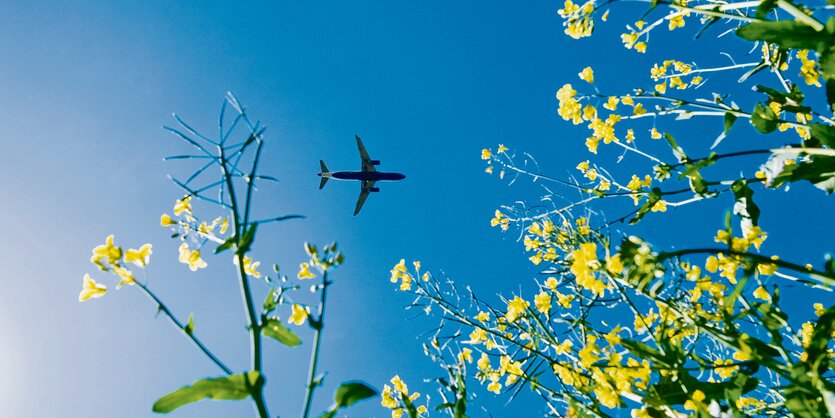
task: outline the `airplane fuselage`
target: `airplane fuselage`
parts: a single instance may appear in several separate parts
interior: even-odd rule
[[[395,181],[405,179],[405,175],[400,173],[371,171],[338,171],[336,172],[326,173],[320,174],[320,176],[324,174],[331,178],[342,180],[353,180],[373,182],[380,181]]]

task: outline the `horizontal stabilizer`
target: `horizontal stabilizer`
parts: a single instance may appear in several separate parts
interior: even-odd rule
[[[327,177],[322,176],[320,182],[319,188],[320,190],[323,189],[323,188],[327,182],[329,178]]]
[[[328,171],[328,170],[323,160],[320,160],[321,172],[322,173],[327,173]]]

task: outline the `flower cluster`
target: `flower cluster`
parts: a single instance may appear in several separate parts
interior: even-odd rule
[[[129,264],[133,264],[137,267],[142,268],[146,267],[150,261],[152,253],[152,244],[144,244],[138,249],[129,249],[125,251],[114,243],[114,235],[109,235],[104,244],[96,246],[92,251],[91,262],[103,271],[109,271],[119,278],[119,282],[116,286],[117,290],[124,285],[132,285],[136,283],[133,273],[129,268]],[[97,282],[86,273],[83,279],[82,290],[79,295],[79,301],[85,301],[91,298],[97,298],[103,296],[107,290],[106,285]]]

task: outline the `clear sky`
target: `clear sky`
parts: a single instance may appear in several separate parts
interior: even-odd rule
[[[188,149],[161,129],[175,111],[197,128],[212,132],[223,94],[231,89],[268,128],[264,170],[281,181],[261,189],[255,209],[259,217],[297,213],[309,218],[261,228],[254,257],[292,273],[304,257],[302,242],[339,242],[348,260],[334,275],[321,367],[329,373],[313,410],[324,410],[339,381],[360,378],[379,388],[396,373],[421,392],[420,379],[440,374],[422,354],[418,335],[432,326],[432,320],[408,320],[407,297],[394,291],[387,271],[401,258],[422,260],[424,265],[490,296],[529,286],[536,273],[513,236],[489,227],[494,208],[519,199],[535,199],[541,189],[522,182],[511,187],[484,173],[479,150],[499,144],[534,153],[544,170],[561,177],[586,157],[583,131],[557,119],[554,92],[589,64],[605,86],[648,84],[648,67],[660,57],[637,56],[618,45],[625,15],[637,16],[637,9],[616,14],[592,39],[574,43],[562,34],[557,2],[449,1],[333,2],[182,2],[153,0],[141,2],[85,1],[5,2],[0,17],[0,142],[2,146],[0,236],[0,408],[6,417],[146,417],[159,395],[218,371],[162,318],[154,319],[155,307],[134,287],[110,292],[103,298],[79,305],[77,298],[84,272],[96,273],[89,261],[90,249],[114,233],[118,244],[131,247],[153,242],[154,254],[145,279],[182,319],[194,311],[199,334],[234,370],[246,370],[249,353],[238,285],[227,257],[207,257],[210,268],[193,274],[177,261],[177,243],[158,222],[182,193],[164,177],[168,173],[186,173],[193,165],[161,159]],[[820,192],[801,185],[791,213],[783,195],[762,192],[763,221],[773,240],[791,243],[778,251],[788,259],[816,262],[834,246],[835,227],[820,215],[833,213],[831,201]],[[300,414],[310,334],[302,332],[306,344],[293,350],[266,342],[267,393],[273,413],[288,417]],[[361,135],[372,157],[383,161],[379,168],[406,173],[406,181],[381,185],[358,217],[351,217],[359,186],[334,182],[318,191],[318,160],[323,158],[331,169],[359,169],[353,135]],[[732,202],[718,201],[647,220],[641,227],[659,245],[709,241]],[[202,402],[177,410],[171,417],[245,417],[253,411],[249,402]],[[486,399],[496,416],[539,413],[535,402],[505,407]],[[389,416],[376,399],[352,411],[351,416]],[[690,140],[712,142],[720,125],[694,128]],[[671,48],[690,43],[689,34],[656,40]],[[725,65],[719,54],[695,51],[691,57]],[[263,300],[265,286],[255,286],[256,300]],[[741,43],[730,40],[727,49],[742,51]],[[714,40],[698,43],[708,52]]]

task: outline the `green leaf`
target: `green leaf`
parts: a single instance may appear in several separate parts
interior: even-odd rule
[[[236,254],[240,255],[244,254],[248,252],[254,239],[258,224],[254,222],[243,234],[237,244],[237,249]]]
[[[267,296],[263,304],[263,309],[265,314],[273,311],[276,307],[276,292],[275,288],[270,288]]]
[[[364,383],[360,382],[345,382],[336,391],[334,395],[335,404],[340,408],[349,407],[357,402],[377,395],[377,391]]]
[[[818,50],[829,42],[829,34],[825,31],[818,32],[806,24],[792,20],[784,21],[756,22],[741,27],[737,29],[736,34],[745,39],[752,41],[762,41],[779,45],[780,47],[787,48]]]
[[[339,409],[349,407],[357,402],[377,395],[377,391],[364,383],[360,382],[345,382],[337,389],[334,395],[334,404],[318,418],[331,418],[336,414]]]
[[[682,147],[679,146],[673,137],[673,136],[667,133],[664,133],[664,137],[668,142],[671,148],[674,155],[679,162],[683,162],[688,160],[688,159]]]
[[[281,322],[277,317],[267,317],[262,324],[262,331],[263,335],[272,338],[289,347],[297,346],[301,344],[301,340],[298,336],[285,326]]]
[[[777,129],[779,119],[770,106],[765,106],[761,103],[757,103],[754,110],[751,115],[751,122],[758,131],[765,134],[772,132]]]
[[[647,199],[645,203],[641,206],[637,212],[635,217],[629,221],[629,225],[639,222],[646,214],[650,212],[651,208],[661,199],[662,193],[659,188],[653,188],[651,192],[647,195]]]
[[[153,406],[153,411],[157,413],[168,413],[184,405],[205,399],[226,400],[241,400],[250,396],[252,388],[262,385],[264,380],[256,370],[248,373],[231,375],[226,377],[202,379],[168,394],[157,400]]]
[[[194,321],[194,315],[192,312],[189,317],[187,325],[183,329],[186,334],[191,335],[193,334],[195,326]]]
[[[753,191],[744,180],[735,180],[731,187],[735,198],[735,204],[733,210],[734,215],[740,216],[743,223],[750,222],[751,226],[757,226],[760,213],[760,208],[752,201]]]
[[[236,239],[234,236],[230,236],[221,244],[217,247],[215,249],[214,254],[218,254],[236,245]]]
[[[810,129],[810,133],[813,139],[817,140],[822,145],[835,149],[835,127],[829,125],[817,124],[809,124],[808,127]]]
[[[787,177],[789,182],[794,182],[802,180],[806,180],[812,183],[816,187],[825,191],[827,194],[835,192],[835,157],[827,156],[811,156],[808,160],[787,168],[778,176],[778,180]]]
[[[777,0],[763,0],[757,8],[756,11],[756,18],[764,21],[768,14],[777,7]]]
[[[724,134],[727,135],[734,123],[737,119],[737,117],[734,113],[726,112],[724,116]]]

